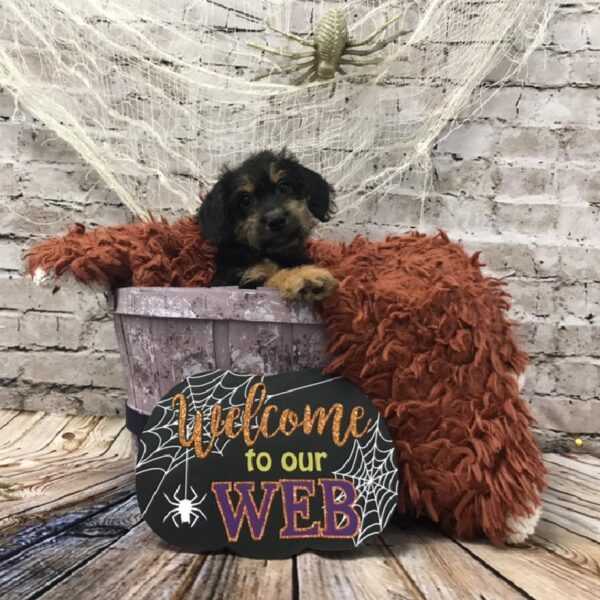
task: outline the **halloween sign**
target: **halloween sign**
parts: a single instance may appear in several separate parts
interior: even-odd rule
[[[225,370],[192,375],[175,387],[157,404],[141,435],[136,473],[137,498],[144,518],[155,533],[168,542],[189,551],[198,552],[228,548],[240,555],[259,558],[284,558],[306,549],[337,550],[355,547],[383,530],[396,507],[398,475],[395,452],[383,419],[361,391],[344,378],[326,376],[316,369],[266,376],[236,374]]]

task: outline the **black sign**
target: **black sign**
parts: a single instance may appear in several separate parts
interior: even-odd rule
[[[141,436],[136,474],[137,496],[142,514],[154,532],[169,543],[195,553],[228,548],[244,556],[263,558],[284,558],[306,549],[337,550],[351,548],[383,530],[396,507],[398,478],[394,449],[383,419],[360,390],[343,378],[323,376],[317,369],[267,376],[234,374],[228,371],[216,371],[189,377],[170,391],[155,408]]]

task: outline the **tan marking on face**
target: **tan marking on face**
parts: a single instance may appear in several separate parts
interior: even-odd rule
[[[267,280],[275,275],[280,269],[279,265],[268,259],[267,259],[251,267],[244,272],[241,279],[241,284],[251,283],[264,284]]]
[[[288,213],[294,217],[299,222],[304,233],[309,234],[316,225],[316,220],[310,211],[305,201],[300,199],[294,199],[286,201],[286,206]]]
[[[272,183],[277,184],[286,174],[284,170],[278,169],[275,163],[271,163],[269,170],[269,177]]]
[[[239,184],[238,191],[243,191],[245,192],[254,193],[255,189],[255,183],[248,175],[244,175],[241,179]]]
[[[259,235],[260,219],[256,213],[252,213],[242,222],[235,227],[235,233],[236,239],[240,242],[245,243],[254,248],[259,249]]]

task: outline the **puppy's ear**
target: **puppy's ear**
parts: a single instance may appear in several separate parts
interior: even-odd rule
[[[222,181],[218,181],[201,204],[197,214],[201,229],[205,239],[212,243],[217,243],[221,241],[225,234],[226,223],[225,210],[225,204],[226,200],[225,193],[225,187]]]
[[[299,164],[301,181],[308,194],[307,200],[309,209],[314,216],[321,221],[328,221],[332,216],[335,211],[335,204],[333,200],[334,189],[321,175]]]

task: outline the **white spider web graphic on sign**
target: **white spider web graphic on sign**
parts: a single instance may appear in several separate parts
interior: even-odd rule
[[[230,371],[213,371],[208,373],[185,378],[186,386],[179,392],[185,396],[188,408],[188,417],[186,425],[186,438],[190,440],[194,427],[194,418],[197,410],[203,417],[203,443],[207,444],[211,438],[210,426],[212,408],[219,403],[224,412],[231,408],[236,407],[240,409],[240,415],[233,423],[234,429],[242,426],[243,410],[247,397],[253,384],[264,381],[264,376],[234,373]],[[159,413],[158,421],[150,428],[145,430],[140,440],[141,451],[136,468],[137,476],[156,471],[162,476],[142,514],[145,515],[157,495],[161,491],[163,483],[171,473],[185,463],[187,473],[188,461],[195,458],[194,447],[183,448],[178,441],[178,413],[172,409],[173,393],[162,400],[153,410],[153,418]],[[265,406],[272,398],[284,396],[308,388],[326,384],[339,377],[334,377],[326,380],[307,384],[272,394],[267,393],[264,402]],[[215,441],[211,454],[223,455],[224,450],[231,440],[219,436]],[[259,425],[259,416],[255,415],[250,425],[250,430],[256,430]],[[182,500],[188,500],[187,477]]]
[[[357,499],[355,506],[359,511],[362,523],[360,533],[354,539],[355,545],[359,545],[369,537],[382,531],[390,518],[396,504],[398,480],[398,471],[394,459],[395,449],[391,440],[384,436],[380,428],[380,416],[363,439],[355,439],[350,456],[340,468],[334,472],[335,477],[352,482],[357,492]],[[381,447],[385,442],[385,447]]]
[[[210,425],[212,408],[220,403],[224,410],[234,407],[241,408],[244,404],[252,383],[264,380],[254,375],[242,375],[226,371],[214,371],[200,375],[186,377],[186,387],[180,392],[185,396],[188,408],[188,418],[186,426],[186,438],[190,438],[193,432],[196,410],[203,415],[203,442],[210,440]],[[157,471],[163,475],[152,497],[143,512],[144,516],[168,475],[178,468],[182,463],[186,463],[195,456],[193,446],[185,449],[178,442],[178,413],[171,408],[172,394],[160,402],[153,412],[153,416],[157,411],[160,415],[158,422],[144,433],[140,439],[141,453],[135,470],[140,474]],[[211,453],[222,455],[229,439],[217,438]],[[241,426],[241,414],[235,424]],[[259,425],[254,422],[251,427],[255,428]],[[187,489],[184,489],[185,497],[187,499]]]

